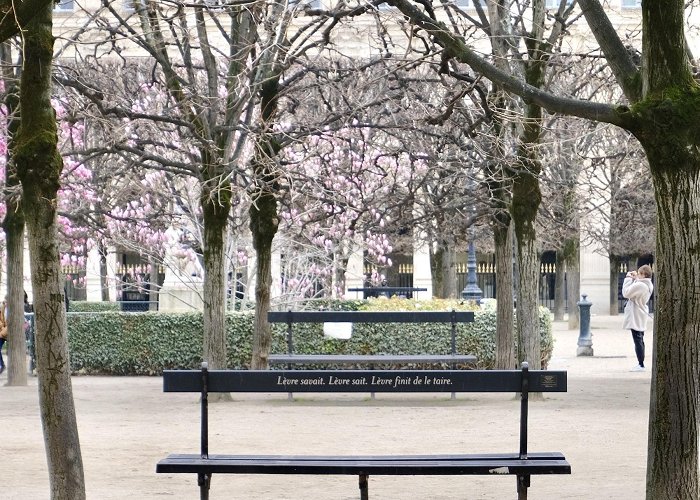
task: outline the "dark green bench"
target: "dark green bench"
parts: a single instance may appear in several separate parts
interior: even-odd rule
[[[566,392],[568,374],[564,371],[529,371],[525,362],[521,370],[282,370],[268,371],[224,370],[208,371],[205,365],[201,370],[167,371],[163,373],[164,392],[201,392],[201,451],[196,454],[173,454],[157,463],[156,472],[166,474],[197,473],[201,500],[208,500],[212,474],[281,474],[358,475],[361,500],[368,500],[368,477],[375,475],[511,475],[516,477],[518,500],[526,500],[531,475],[570,474],[571,467],[561,452],[530,453],[528,447],[528,392]],[[495,392],[520,393],[520,437],[517,450],[494,453],[460,454],[362,456],[309,456],[287,455],[209,454],[208,419],[208,393],[213,392],[283,393],[290,391],[296,392],[341,393],[374,392],[422,393],[427,392]],[[238,497],[246,498],[242,492]]]

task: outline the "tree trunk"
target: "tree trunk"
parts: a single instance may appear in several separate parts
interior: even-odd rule
[[[203,188],[201,202],[203,214],[203,251],[204,269],[203,294],[204,299],[203,318],[203,359],[207,362],[210,369],[227,369],[227,354],[225,312],[226,279],[224,251],[226,247],[227,221],[231,206],[230,197],[230,188],[223,186],[216,186],[212,191]],[[216,393],[209,396],[209,402],[228,401],[232,399],[229,393]]]
[[[618,256],[610,254],[609,257],[609,315],[619,315],[619,277],[621,262],[620,258]]]
[[[100,274],[101,296],[101,300],[104,302],[109,302],[110,299],[109,294],[109,288],[107,258],[107,247],[101,239],[98,244],[98,249],[100,260]]]
[[[24,235],[25,221],[22,206],[21,197],[19,193],[20,185],[14,161],[11,157],[6,166],[6,193],[12,193],[6,197],[6,214],[2,225],[6,236],[7,274],[7,295],[5,299],[7,303],[8,347],[8,386],[26,386],[28,382],[27,371],[26,343],[25,339],[23,306],[24,282]],[[8,130],[11,138],[10,148],[14,148],[13,140],[16,136],[20,122],[17,114],[19,97],[17,93],[18,89],[13,85],[14,89],[9,94],[6,100],[7,111],[9,118]],[[5,42],[2,46],[2,61],[9,60],[9,47]],[[8,80],[5,85],[12,85]]]
[[[516,367],[513,331],[514,320],[513,303],[513,233],[509,215],[503,212],[500,219],[506,223],[494,223],[494,231],[496,278],[497,317],[496,324],[496,354],[495,369],[512,369]]]
[[[277,172],[274,161],[282,146],[272,137],[272,123],[277,111],[277,103],[279,87],[279,74],[271,76],[261,88],[261,118],[264,130],[258,141],[253,162],[255,177],[255,190],[249,213],[253,244],[257,257],[257,274],[255,294],[256,301],[251,365],[251,369],[267,369],[271,343],[271,329],[267,317],[270,307],[272,279],[272,243],[279,225],[279,220],[275,195],[278,190]]]
[[[700,389],[700,309],[697,305],[700,286],[697,255],[700,238],[700,196],[697,189],[700,184],[700,156],[698,155],[697,135],[685,136],[678,130],[671,129],[663,133],[657,129],[650,136],[657,135],[655,139],[645,145],[652,171],[657,208],[657,246],[655,264],[656,304],[654,319],[654,343],[652,363],[651,397],[647,475],[647,500],[670,500],[700,497],[700,488],[698,482],[698,396]]]
[[[516,252],[520,279],[517,296],[516,318],[518,337],[518,362],[528,361],[531,370],[541,369],[540,339],[539,330],[539,302],[538,298],[540,266],[535,239],[526,237],[516,222],[516,237],[518,241]]]
[[[524,119],[518,147],[518,166],[514,176],[511,212],[517,245],[516,252],[516,259],[518,263],[519,279],[516,317],[519,339],[519,362],[528,361],[530,368],[534,370],[541,369],[541,342],[539,330],[539,293],[540,261],[537,249],[536,232],[536,219],[541,199],[539,176],[541,169],[538,148],[541,136],[542,108],[532,103],[525,104]],[[544,19],[533,19],[533,37],[528,44],[528,52],[529,58],[525,66],[525,76],[527,83],[540,89],[544,84],[546,54],[542,50],[547,48],[540,40]]]
[[[457,282],[455,250],[455,242],[452,240],[443,240],[442,270],[443,278],[443,298],[450,299],[454,299],[458,298]]]
[[[555,296],[553,312],[555,321],[561,321],[564,319],[565,309],[565,305],[566,292],[565,288],[566,284],[566,260],[561,251],[557,251],[556,254],[555,281]]]
[[[253,234],[253,244],[257,257],[257,268],[255,294],[256,305],[255,309],[254,328],[252,351],[251,369],[268,369],[268,358],[271,346],[271,328],[266,316],[270,310],[270,292],[272,284],[271,259],[272,253],[271,248],[277,225],[277,212],[276,201],[272,195],[268,194],[265,201],[260,197],[251,206],[250,212],[251,220],[251,230]]]
[[[511,212],[515,233],[519,285],[517,291],[516,317],[518,337],[518,362],[528,361],[531,370],[541,369],[539,323],[539,286],[540,264],[537,248],[535,222],[541,198],[538,176],[539,166],[533,146],[539,136],[539,126],[533,118],[542,111],[538,111],[528,113],[529,120],[525,125],[524,139],[519,149],[520,168],[514,179]]]
[[[569,299],[568,329],[572,330],[580,328],[580,312],[577,304],[580,299],[580,249],[579,240],[575,238],[569,241],[572,246],[571,251],[567,251],[566,263],[567,273],[567,295]]]
[[[437,298],[444,298],[444,280],[443,267],[444,249],[437,244],[434,253],[431,246],[431,271],[433,290],[433,296]]]
[[[203,315],[204,340],[203,345],[203,358],[209,365],[209,369],[223,369],[227,367],[227,356],[225,318],[225,305],[226,281],[224,252],[226,247],[227,221],[231,206],[230,197],[230,186],[217,186],[211,190],[203,188],[201,199],[203,215],[203,241],[204,271],[205,277],[203,285],[204,308]]]
[[[57,148],[57,131],[54,111],[51,106],[51,75],[53,42],[51,17],[53,6],[49,4],[39,12],[24,32],[24,62],[20,88],[21,123],[16,142],[15,155],[17,170],[23,186],[23,200],[28,233],[35,316],[36,346],[39,399],[49,473],[51,500],[85,500],[85,486],[81,453],[72,391],[64,300],[64,278],[60,267],[56,210],[60,176],[63,164]]]
[[[23,283],[24,267],[23,251],[24,247],[24,218],[21,207],[8,203],[10,207],[7,212],[3,226],[6,234],[7,260],[7,298],[8,354],[8,386],[26,386],[28,382],[27,371],[27,351],[24,326],[24,287]]]

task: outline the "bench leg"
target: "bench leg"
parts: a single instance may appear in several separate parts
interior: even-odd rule
[[[520,474],[517,478],[517,484],[518,500],[527,500],[527,490],[530,485],[530,476],[526,475],[522,476]]]
[[[200,500],[209,500],[209,492],[211,480],[211,474],[200,473],[198,476],[198,484],[200,488]]]
[[[360,499],[361,500],[368,500],[368,475],[366,474],[360,474],[359,477]]]

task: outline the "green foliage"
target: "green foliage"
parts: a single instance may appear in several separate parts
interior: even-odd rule
[[[358,301],[360,304],[359,310],[372,311],[449,311],[453,310],[462,311],[478,311],[480,308],[473,301],[469,301],[452,299],[440,299],[434,298],[428,301],[416,301],[394,296],[390,298],[374,298],[363,301]]]
[[[198,368],[202,360],[203,332],[202,313],[163,313],[153,312],[135,313],[108,312],[100,313],[68,314],[68,334],[72,372],[89,374],[140,375],[158,375],[165,369],[177,369]],[[248,368],[251,357],[252,334],[254,317],[252,312],[227,314],[226,329],[229,367]]]
[[[159,313],[155,312],[133,313],[109,312],[68,315],[68,328],[72,372],[95,374],[142,375],[160,374],[164,369],[197,368],[201,362],[203,330],[201,313]],[[352,339],[343,340],[324,337],[322,324],[299,324],[293,326],[294,353],[311,354],[448,354],[451,347],[451,328],[449,324],[354,324]],[[475,322],[457,325],[456,349],[458,353],[477,355],[477,368],[492,368],[495,360],[495,334],[496,314],[493,308],[475,311]],[[254,316],[252,312],[230,313],[226,318],[226,327],[229,368],[248,368],[251,357],[252,333]],[[368,301],[363,304],[363,310],[435,310],[451,310],[451,301],[414,302],[402,299]],[[553,343],[551,315],[546,308],[540,308],[540,326],[543,367],[552,356]],[[272,353],[283,353],[287,351],[286,324],[273,324],[272,329]],[[327,304],[335,310],[352,310],[358,305],[351,302],[347,307],[335,301]],[[402,302],[401,308],[382,309],[393,302]],[[456,303],[462,310],[471,306]]]
[[[304,302],[304,310],[321,311],[357,311],[362,309],[365,302],[364,300],[352,300],[330,299],[311,299]]]
[[[71,301],[69,307],[69,312],[96,312],[119,311],[120,306],[118,302],[99,302],[79,301]]]

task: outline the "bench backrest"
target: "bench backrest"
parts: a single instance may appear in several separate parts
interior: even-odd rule
[[[351,393],[358,392],[509,392],[521,394],[520,430],[520,456],[527,457],[528,392],[567,392],[567,372],[546,370],[529,371],[527,363],[523,363],[521,370],[271,370],[208,370],[205,362],[200,370],[168,370],[163,373],[164,392],[201,392],[201,452],[203,457],[208,455],[208,392],[221,392],[279,393],[284,392]]]
[[[474,312],[469,311],[342,311],[274,311],[268,312],[268,323],[287,323],[287,344],[288,354],[293,354],[293,341],[292,324],[297,323],[323,323],[327,322],[342,323],[451,323],[451,353],[456,355],[456,323],[474,322]]]

